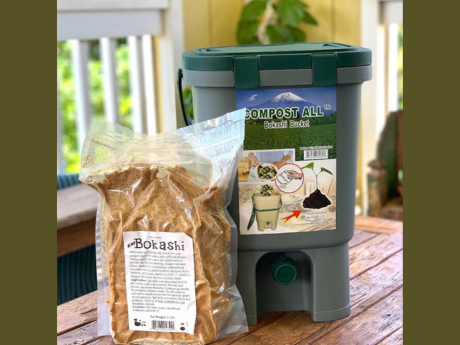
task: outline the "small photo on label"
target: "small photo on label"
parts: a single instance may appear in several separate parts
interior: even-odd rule
[[[294,149],[284,149],[282,150],[244,151],[238,166],[238,181],[241,182],[257,183],[264,182],[274,182],[279,173],[279,169],[285,164],[289,162],[293,162],[295,151]]]
[[[304,180],[304,175],[302,169],[297,164],[291,163],[286,163],[279,169],[278,174],[275,180],[276,185],[280,190],[281,192],[286,193],[293,193],[299,190],[303,186]]]
[[[306,163],[302,168],[304,175],[305,182],[304,185],[304,193],[306,196],[302,202],[302,210],[307,211],[324,210],[322,209],[335,210],[336,196],[336,160],[320,160],[316,161],[304,162]]]

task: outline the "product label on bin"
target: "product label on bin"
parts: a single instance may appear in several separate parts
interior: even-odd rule
[[[336,229],[336,153],[337,149],[336,130],[337,111],[336,98],[336,87],[320,87],[297,88],[237,90],[237,109],[246,108],[244,151],[238,167],[240,222],[240,235],[257,235],[304,232]]]
[[[187,234],[179,233],[142,231],[123,233],[125,259],[126,281],[129,323],[129,329],[138,331],[194,333],[196,314],[195,281],[193,247],[193,241]]]

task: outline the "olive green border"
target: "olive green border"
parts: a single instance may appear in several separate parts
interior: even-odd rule
[[[460,132],[458,125],[459,94],[458,49],[452,47],[458,16],[448,2],[421,3],[405,1],[404,6],[404,142],[404,323],[404,344],[450,344],[458,341],[460,299],[458,286],[460,245],[459,235],[460,231],[459,171],[458,153]]]
[[[2,43],[1,64],[2,68],[1,129],[2,154],[1,163],[2,176],[1,249],[2,270],[1,275],[2,287],[1,291],[3,322],[1,344],[54,344],[55,331],[54,324],[56,301],[56,233],[54,213],[56,181],[54,176],[56,172],[56,52],[55,1],[8,1],[2,3]]]

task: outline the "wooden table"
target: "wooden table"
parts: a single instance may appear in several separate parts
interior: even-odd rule
[[[402,344],[402,231],[402,222],[356,216],[355,235],[350,242],[350,280],[352,311],[350,316],[344,319],[328,323],[313,323],[308,312],[285,312],[263,313],[259,315],[259,324],[249,327],[249,332],[238,336],[217,341],[214,345],[241,345],[246,344],[269,345],[333,344],[356,345],[379,344],[383,345]],[[57,345],[85,344],[98,345],[113,345],[111,337],[97,337],[97,326],[96,293],[92,293],[57,308]]]
[[[96,213],[100,197],[98,193],[87,185],[78,185],[57,191],[57,257],[59,257],[89,246],[95,243],[95,223]]]

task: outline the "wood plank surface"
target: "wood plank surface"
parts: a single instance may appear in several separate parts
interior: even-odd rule
[[[247,333],[217,341],[213,345],[239,345],[248,344],[275,345],[332,344],[378,344],[389,345],[402,344],[402,288],[403,284],[402,259],[402,223],[363,217],[357,220],[358,227],[364,227],[367,231],[355,230],[355,235],[349,243],[350,253],[350,281],[351,315],[343,319],[327,323],[314,323],[309,313],[305,311],[270,313],[259,314],[259,324],[250,327]],[[114,345],[110,336],[97,337],[97,293],[93,293],[59,306],[57,315],[58,345],[84,344],[99,345]],[[375,232],[368,232],[371,228]]]
[[[82,314],[82,320],[83,322],[87,321],[86,313],[91,309],[95,312],[95,307],[97,303],[97,292],[93,292],[77,300],[72,301],[58,307],[58,320],[61,322],[58,325],[58,334],[60,334],[71,329],[75,328],[75,323],[81,322],[79,318],[74,321],[72,318],[67,319],[67,315],[72,315],[74,316]],[[378,235],[358,230],[355,231],[355,237],[349,242],[351,247],[355,247],[364,242],[377,236]],[[350,252],[350,256],[354,255],[359,258],[365,255],[367,246],[363,245]],[[357,251],[360,253],[359,256],[353,254]],[[81,301],[78,303],[75,301]],[[82,300],[85,303],[81,303]]]
[[[297,344],[311,344],[320,339],[329,333],[357,317],[362,318],[361,314],[371,306],[377,303],[402,287],[402,266],[401,268],[402,253],[398,254],[374,268],[351,280],[350,285],[350,294],[352,309],[350,316],[347,318],[328,323],[319,324],[313,333]]]
[[[228,338],[222,339],[211,344],[214,345],[226,345],[231,344],[255,332],[260,329],[264,328],[266,326],[275,322],[287,314],[287,312],[278,312],[274,313],[263,313],[258,316],[258,324],[249,326],[249,332],[232,337]]]
[[[350,279],[352,279],[363,272],[374,267],[393,255],[402,250],[402,237],[395,235],[385,235],[383,234],[376,237],[357,246],[350,249],[349,254],[350,275]]]
[[[385,339],[378,343],[380,345],[398,345],[403,343],[403,331],[402,327],[390,335]]]
[[[243,338],[256,331],[274,322],[283,316],[287,314],[286,312],[278,312],[274,313],[266,313],[260,314],[258,320],[258,324],[256,325],[249,326],[249,332],[235,336],[230,338],[226,338],[212,343],[214,345],[226,345],[231,344],[242,338]],[[101,339],[98,339],[94,342],[89,343],[92,345],[115,345],[111,337],[105,337]]]
[[[57,336],[94,321],[97,319],[97,291],[84,296],[61,305],[57,307]]]
[[[355,216],[355,229],[357,229],[374,232],[396,232],[394,231],[402,232],[403,228],[403,222],[386,219],[370,217],[360,216]]]
[[[62,229],[86,221],[93,219],[96,217],[97,208],[100,198],[98,193],[87,185],[80,184],[80,185],[62,189],[57,191],[57,230]]]
[[[57,345],[84,344],[88,344],[102,338],[106,338],[105,336],[101,337],[97,337],[97,322],[94,322],[87,324],[80,327],[72,330],[57,337]]]
[[[389,274],[400,264],[400,258],[391,259],[357,277],[356,282],[350,281],[352,312],[350,317],[329,323],[314,323],[309,313],[298,311],[289,313],[284,317],[254,333],[234,343],[239,345],[248,344],[262,344],[266,345],[287,344],[295,344],[304,339],[308,342],[317,338],[317,335],[325,334],[331,330],[336,328],[362,313],[369,305],[378,301],[397,289],[402,285],[402,270]]]
[[[95,220],[98,204],[100,199],[99,194],[87,185],[78,185],[57,191],[57,257],[71,253],[89,246],[95,244]]]
[[[338,345],[361,344],[374,344],[384,339],[390,334],[402,327],[402,287],[386,298],[380,301],[362,313],[360,317],[353,318],[351,321],[345,323],[343,326],[336,329],[316,341],[298,343],[301,344],[313,344],[320,345],[333,344]]]
[[[59,257],[71,253],[89,246],[95,244],[95,219],[91,219],[68,227],[63,229],[58,230],[57,235],[57,257]]]
[[[361,243],[371,239],[377,236],[378,235],[370,232],[368,232],[359,230],[355,230],[354,236],[353,237],[349,242],[348,244],[350,249],[360,244]]]

